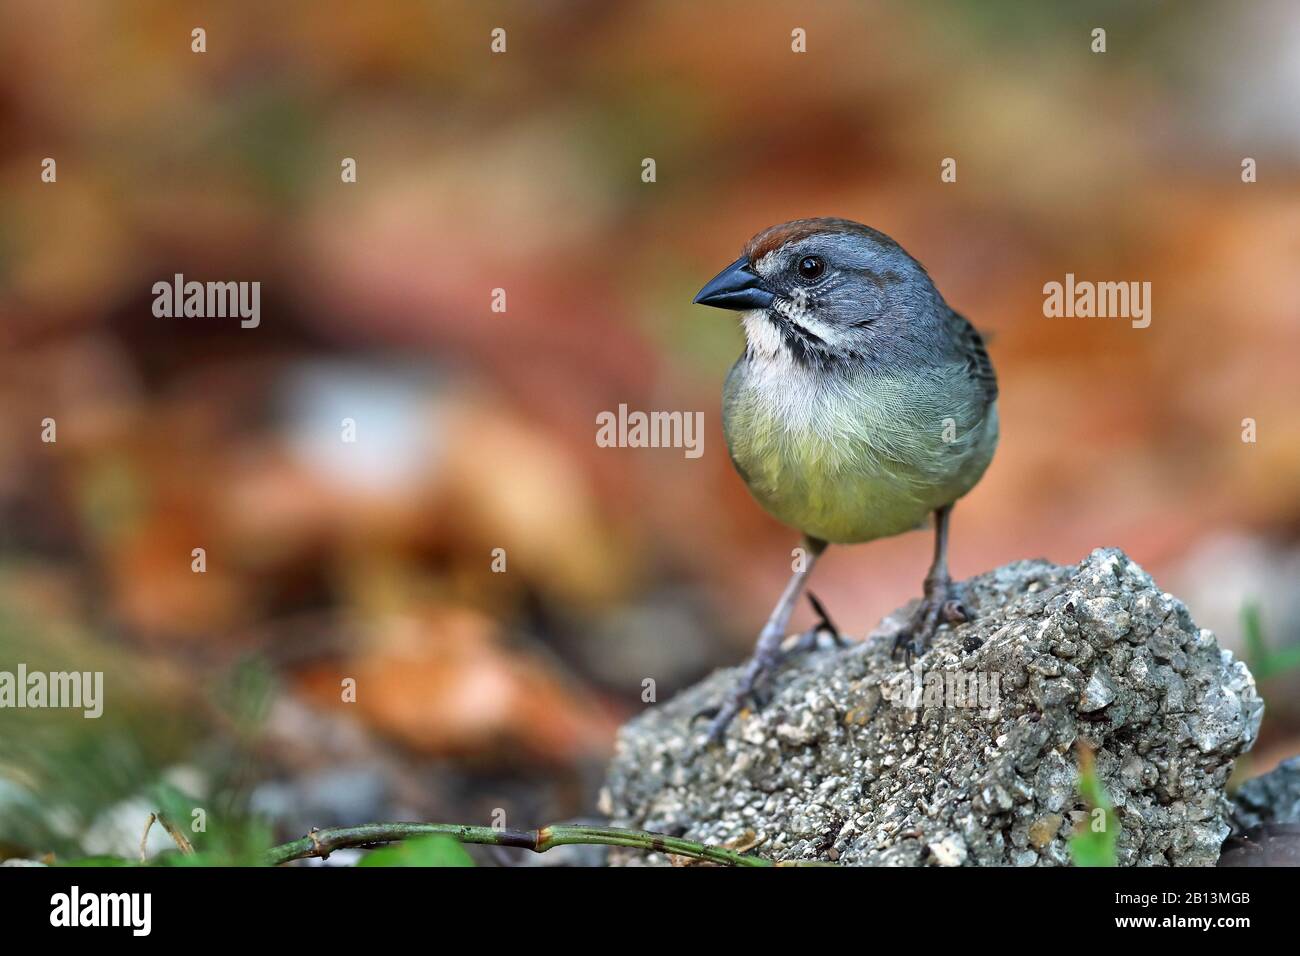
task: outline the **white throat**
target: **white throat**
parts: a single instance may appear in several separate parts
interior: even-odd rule
[[[774,323],[767,317],[763,308],[742,312],[740,316],[751,353],[757,358],[768,360],[791,362],[791,357],[782,340],[781,333]]]

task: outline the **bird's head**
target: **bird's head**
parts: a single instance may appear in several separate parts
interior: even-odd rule
[[[940,298],[924,269],[898,243],[879,231],[848,219],[821,218],[796,220],[768,228],[749,240],[741,256],[702,288],[693,302],[741,312],[750,354],[771,358],[788,358],[803,364],[826,364],[856,358],[869,361],[888,357],[884,354],[925,341],[929,317],[939,314]]]

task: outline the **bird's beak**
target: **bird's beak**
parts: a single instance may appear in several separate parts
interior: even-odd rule
[[[703,287],[695,297],[692,303],[739,311],[768,308],[774,300],[774,295],[761,286],[759,277],[750,266],[746,258],[741,257],[722,271]]]

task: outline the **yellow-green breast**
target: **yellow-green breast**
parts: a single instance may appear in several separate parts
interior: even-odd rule
[[[810,535],[833,543],[863,542],[917,528],[937,508],[951,503],[971,489],[987,468],[997,441],[996,404],[986,405],[967,372],[959,365],[887,373],[862,371],[849,376],[783,364],[752,363],[742,358],[729,374],[724,391],[723,425],[731,458],[757,500],[779,520]]]

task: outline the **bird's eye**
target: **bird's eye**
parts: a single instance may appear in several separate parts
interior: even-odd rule
[[[822,276],[825,270],[825,263],[821,257],[810,255],[800,259],[797,265],[798,274],[804,280],[810,282],[814,281]]]

